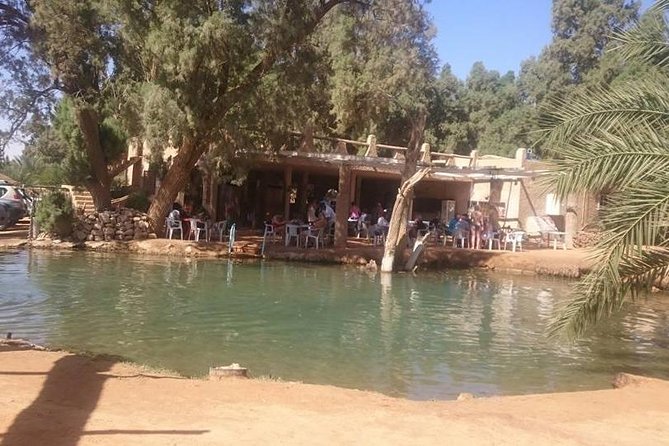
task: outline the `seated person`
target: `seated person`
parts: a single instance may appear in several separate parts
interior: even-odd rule
[[[316,218],[316,220],[311,223],[311,227],[315,229],[319,229],[326,228],[328,225],[328,220],[324,217],[323,213],[320,213]]]
[[[470,228],[470,224],[468,220],[464,214],[459,216],[458,220],[455,225],[454,233],[452,234],[467,237],[469,237]]]
[[[357,220],[360,218],[361,212],[360,208],[354,203],[356,202],[352,202],[351,205],[349,213],[349,220]]]
[[[380,233],[386,234],[388,233],[389,223],[387,219],[386,218],[387,214],[387,210],[384,210],[377,220],[376,229],[376,233],[378,234],[382,234]]]
[[[274,227],[275,231],[279,230],[284,228],[287,222],[283,217],[283,215],[279,214],[277,214],[272,217],[271,224]]]
[[[447,227],[447,231],[448,235],[453,235],[455,232],[456,226],[459,220],[460,215],[459,214],[455,214],[453,218],[449,221]]]

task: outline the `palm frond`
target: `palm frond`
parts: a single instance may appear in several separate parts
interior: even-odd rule
[[[586,135],[580,136],[560,146],[560,158],[554,161],[554,168],[543,180],[564,199],[570,193],[584,190],[597,192],[612,189],[621,189],[649,177],[669,172],[669,138],[646,125],[641,125],[634,128],[621,130],[619,134],[603,133],[596,135]]]
[[[669,38],[665,16],[665,12],[669,9],[669,0],[660,0],[655,3],[646,13],[643,17],[641,23],[635,27],[625,32],[614,35],[613,38],[614,44],[613,51],[619,51],[623,58],[627,60],[641,60],[665,68],[669,66]]]
[[[590,273],[574,287],[573,293],[576,297],[558,310],[556,317],[549,323],[548,332],[550,336],[566,335],[572,338],[581,336],[591,327],[604,318],[619,310],[628,298],[635,299],[641,291],[647,291],[658,279],[666,276],[669,272],[669,247],[647,247],[638,255],[622,257],[618,263],[608,263]]]
[[[663,129],[669,125],[669,91],[666,87],[669,83],[667,76],[658,76],[651,79],[638,80],[633,83],[624,83],[610,89],[595,87],[569,97],[552,103],[544,109],[539,121],[544,133],[542,137],[542,145],[552,151],[559,150],[561,145],[579,136],[592,133],[593,129],[600,133],[604,132],[615,134],[625,129],[640,127]]]
[[[607,248],[612,252],[619,250],[624,255],[630,255],[635,251],[639,256],[641,251],[650,246],[662,246],[666,243],[667,226],[669,222],[669,172],[664,172],[652,180],[641,181],[620,191],[616,192],[609,197],[609,203],[601,213],[601,222],[604,228],[605,234],[601,241],[602,247]]]

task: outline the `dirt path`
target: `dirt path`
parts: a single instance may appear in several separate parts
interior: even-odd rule
[[[344,444],[385,445],[393,444],[516,445],[562,444],[583,445],[669,445],[669,383],[650,379],[618,390],[483,399],[455,402],[414,402],[394,399],[373,393],[302,384],[246,380],[200,381],[145,374],[135,366],[84,358],[63,353],[0,350],[0,445],[28,446],[33,445],[208,445],[241,444],[339,445]]]

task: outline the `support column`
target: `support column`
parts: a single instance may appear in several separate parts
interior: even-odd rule
[[[351,166],[344,164],[342,164],[339,169],[339,180],[337,202],[337,206],[335,226],[335,248],[345,248],[348,234],[348,207],[351,200],[351,183],[350,179],[351,173]]]
[[[292,181],[292,167],[286,167],[284,171],[284,211],[283,213],[285,221],[290,219],[290,197]]]
[[[578,201],[575,194],[569,194],[567,198],[565,218],[565,243],[567,249],[572,249],[574,246],[574,239],[578,230],[578,217],[577,213]]]

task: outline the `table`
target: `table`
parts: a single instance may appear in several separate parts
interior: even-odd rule
[[[558,243],[562,243],[563,250],[566,250],[566,232],[558,231],[548,231],[549,242],[549,246],[552,239],[553,245],[553,249],[557,251],[557,247]]]
[[[309,228],[311,226],[304,224],[286,224],[285,244],[286,248],[289,244],[292,237],[296,237],[296,246],[299,247],[300,245],[300,233],[304,230]]]

